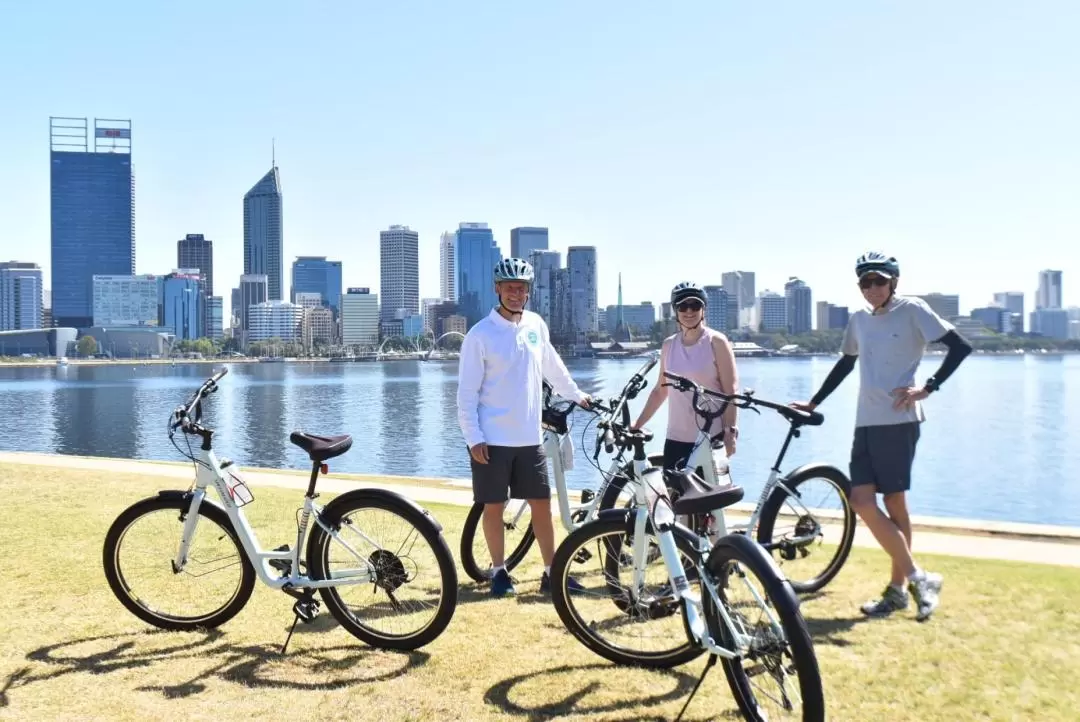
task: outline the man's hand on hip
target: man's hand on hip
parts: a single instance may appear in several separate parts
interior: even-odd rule
[[[469,449],[471,457],[479,464],[487,464],[489,460],[488,448],[486,443],[482,442],[473,446]]]

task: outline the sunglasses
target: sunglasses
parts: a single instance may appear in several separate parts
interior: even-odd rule
[[[859,279],[859,285],[861,289],[868,289],[872,287],[881,287],[887,285],[890,279],[887,279],[881,276],[868,277],[870,276]]]
[[[697,301],[691,301],[689,302],[682,303],[677,306],[677,310],[681,312],[697,312],[703,308],[703,304]]]

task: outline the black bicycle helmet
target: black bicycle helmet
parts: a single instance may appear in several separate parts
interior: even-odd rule
[[[681,303],[690,299],[698,299],[703,305],[707,305],[707,298],[703,288],[693,282],[685,281],[679,283],[672,289],[670,297],[672,307],[676,307]]]

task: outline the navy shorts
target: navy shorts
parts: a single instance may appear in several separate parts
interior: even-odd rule
[[[479,464],[470,456],[474,502],[486,504],[504,502],[510,499],[550,499],[546,454],[542,445],[518,447],[488,445],[488,464]]]
[[[920,436],[920,422],[907,422],[898,424],[856,427],[850,461],[850,474],[852,486],[874,485],[877,493],[886,494],[905,492],[911,487],[911,476],[917,443]]]

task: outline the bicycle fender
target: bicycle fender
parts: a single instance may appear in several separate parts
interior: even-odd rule
[[[836,466],[820,462],[809,462],[798,467],[783,477],[785,481],[790,480],[805,475],[810,475],[826,471],[833,472],[840,475],[844,479],[848,481],[848,485],[850,488],[850,481],[845,473]]]
[[[194,493],[189,490],[159,490],[157,493],[158,498],[187,500],[189,503]],[[220,503],[213,499],[206,493],[200,503],[200,507],[204,505],[208,505],[216,508],[223,513],[227,515],[225,508]]]
[[[399,509],[412,511],[426,518],[440,534],[443,530],[441,523],[427,510],[412,500],[396,492],[383,489],[370,488],[352,490],[336,497],[322,510],[321,519],[329,525],[335,525],[340,521],[341,515],[339,508],[346,503],[356,500],[379,500]]]
[[[715,575],[720,562],[719,555],[723,554],[728,549],[733,549],[735,553],[750,558],[756,557],[756,562],[766,569],[770,569],[781,581],[786,581],[786,577],[771,555],[759,544],[741,533],[731,533],[719,539],[714,546],[707,559],[706,565]]]
[[[633,536],[635,521],[635,515],[633,509],[607,509],[599,511],[597,519],[601,521],[622,521],[626,526],[626,532],[628,536]],[[690,543],[694,548],[698,547],[700,539],[693,531],[677,522],[672,525],[672,532],[677,537],[681,537]],[[651,519],[646,519],[646,533],[654,533]]]

